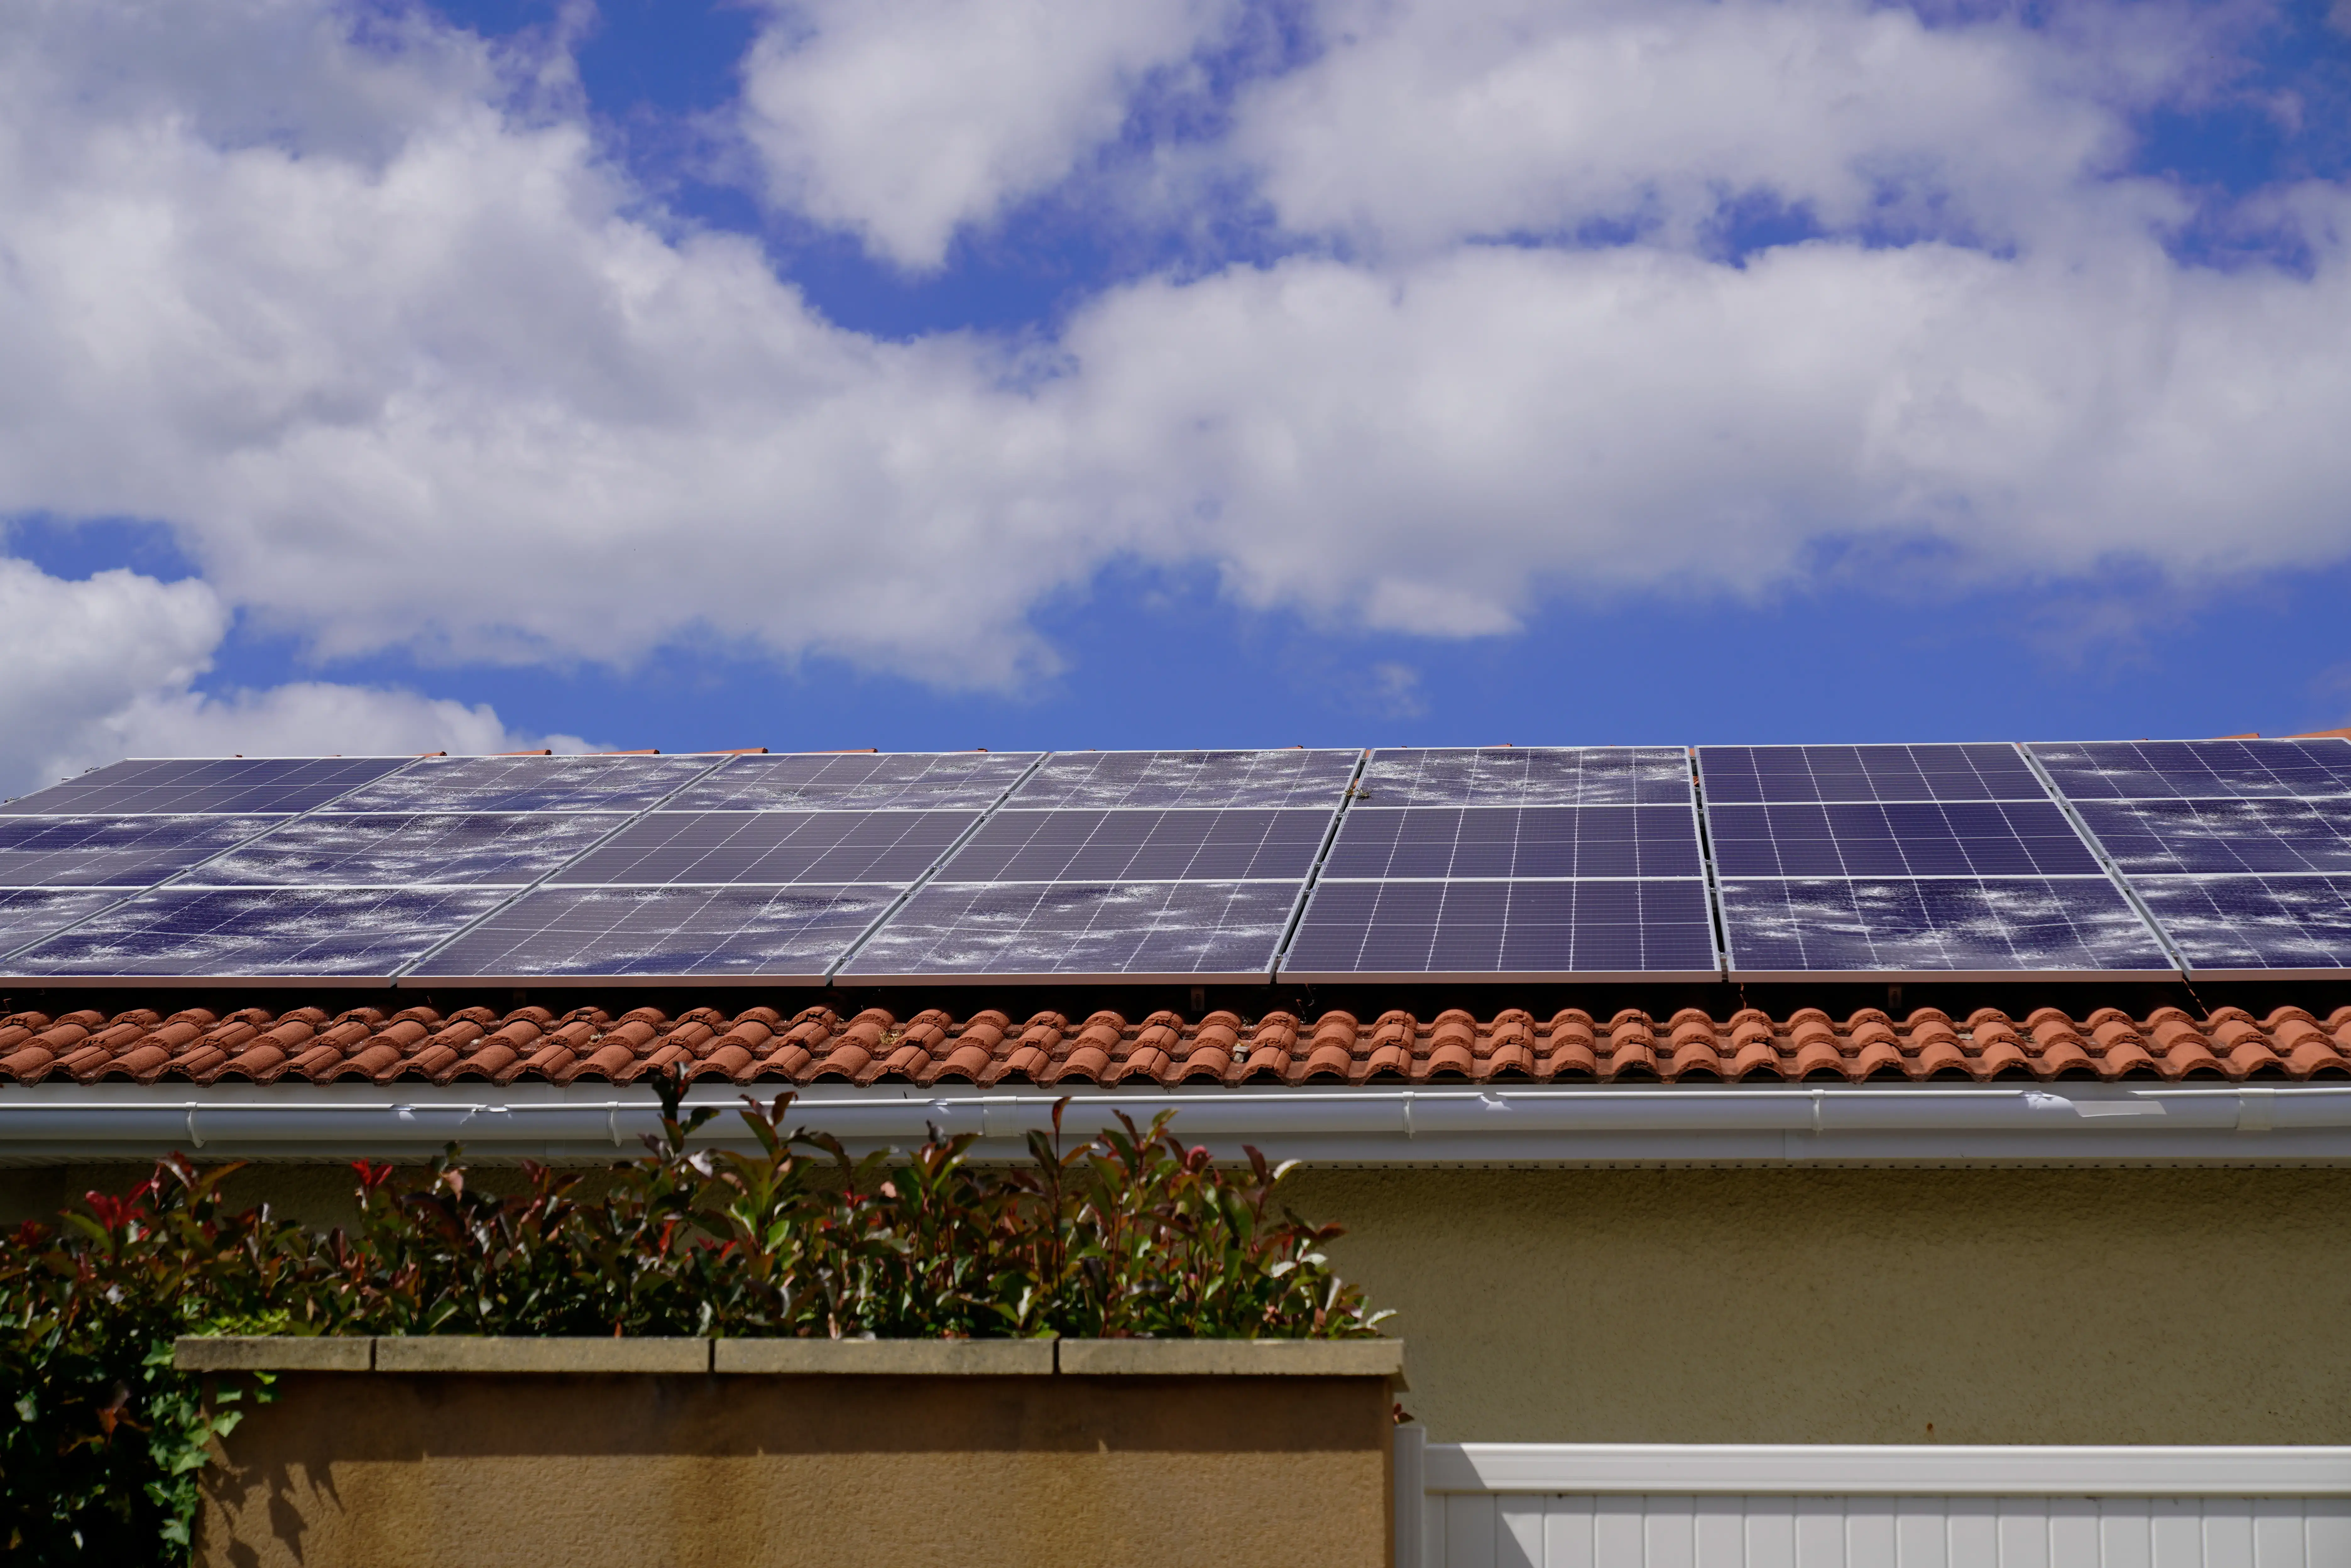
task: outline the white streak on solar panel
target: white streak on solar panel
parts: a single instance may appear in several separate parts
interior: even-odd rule
[[[1036,759],[1037,753],[868,754],[791,754],[738,757],[713,776],[693,785],[667,807],[676,810],[799,809],[843,810],[987,808]]]
[[[116,977],[142,976],[384,976],[506,896],[497,891],[464,888],[309,889],[293,888],[220,889],[170,887],[140,895],[16,957],[14,967],[26,975]]]
[[[1358,803],[1382,807],[1676,804],[1693,798],[1687,753],[1680,747],[1486,747],[1386,749],[1372,753],[1358,785]]]
[[[648,808],[715,764],[710,758],[690,756],[470,758],[426,758],[404,773],[375,782],[334,803],[333,812],[407,811],[475,812],[514,811],[634,811]]]
[[[908,883],[919,877],[979,817],[977,811],[686,811],[667,810],[644,815],[552,879],[558,885],[707,883]]]
[[[1353,773],[1359,754],[1353,751],[1287,749],[1249,751],[1056,753],[1014,793],[1008,804],[1022,809],[1089,809],[1198,807],[1336,808]]]
[[[0,953],[12,952],[99,910],[123,895],[120,892],[75,889],[37,889],[30,890],[0,890]],[[11,966],[10,972],[21,972]]]
[[[2351,876],[2147,876],[2134,879],[2134,886],[2191,967],[2205,969],[2351,968]]]
[[[1298,885],[1308,873],[1330,823],[1329,810],[1262,809],[1200,810],[1007,810],[993,814],[940,873],[942,880],[969,883],[1205,881],[1279,880]]]
[[[727,886],[607,888],[550,887],[529,894],[437,953],[417,973],[431,976],[604,976],[758,974],[818,979],[897,894],[883,886]]]
[[[1721,880],[1719,885],[1734,972],[1799,971],[2159,970],[2170,967],[2137,913],[2105,877],[2017,878]]]
[[[2066,795],[2076,800],[2282,798],[2317,799],[2351,795],[2351,744],[2333,739],[2125,741],[2032,744],[2030,748]]]
[[[2259,873],[2351,872],[2351,798],[2314,800],[2264,799],[2163,800],[2085,800],[2076,806],[2115,862],[2130,874]]]
[[[358,885],[528,884],[625,820],[625,816],[580,813],[319,813],[296,820],[204,865],[182,885]]]
[[[258,816],[42,816],[0,818],[0,887],[98,886],[141,889],[261,831],[281,819]]]
[[[1294,884],[1283,883],[1223,883],[970,884],[934,883],[924,887],[865,944],[845,975],[1033,974],[1260,973],[1270,970],[1290,911]]]
[[[349,789],[406,765],[411,758],[227,758],[132,759],[113,764],[6,804],[0,815],[276,813],[307,810]]]

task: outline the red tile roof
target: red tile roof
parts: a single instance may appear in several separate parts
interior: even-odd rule
[[[1542,1019],[1511,1009],[1482,1019],[1458,1009],[1423,1019],[1399,1009],[1367,1019],[1334,1009],[1311,1019],[1278,1011],[1249,1022],[1223,1010],[1191,1019],[1163,1010],[1134,1021],[1106,1010],[1080,1019],[1048,1012],[1019,1021],[984,1010],[958,1019],[934,1009],[902,1019],[875,1008],[845,1019],[829,1009],[685,1011],[517,1009],[512,1011],[353,1009],[336,1015],[312,1006],[276,1014],[257,1008],[235,1011],[16,1013],[0,1019],[0,1082],[271,1082],[295,1075],[313,1082],[633,1082],[674,1064],[691,1079],[781,1085],[817,1082],[1061,1086],[1307,1084],[1454,1081],[1949,1081],[2351,1076],[2351,1006],[2320,1018],[2301,1008],[2278,1008],[2263,1019],[2228,1006],[2199,1019],[2170,1007],[2139,1019],[2108,1007],[2079,1019],[2048,1007],[2019,1019],[1985,1008],[1959,1019],[1925,1008],[1900,1020],[1870,1008],[1840,1020],[1810,1008],[1778,1018],[1750,1009],[1719,1019],[1694,1008],[1661,1019],[1628,1009],[1603,1020],[1573,1009]]]

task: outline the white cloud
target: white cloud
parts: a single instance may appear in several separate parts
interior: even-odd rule
[[[131,578],[94,600],[83,695],[40,710],[125,716],[125,727],[343,736],[348,715],[416,742],[496,721],[401,697],[262,695],[209,706],[184,695],[230,608],[331,658],[395,648],[428,656],[624,664],[683,642],[790,659],[818,653],[950,685],[1011,685],[1052,660],[1026,617],[1119,557],[1217,567],[1247,602],[1401,632],[1473,636],[1520,625],[1541,599],[1677,586],[1752,593],[1802,576],[1823,540],[1919,540],[1978,581],[2086,571],[2118,555],[2193,577],[2344,559],[2351,485],[2351,274],[2343,191],[2314,184],[2277,204],[2313,242],[2309,272],[2182,267],[2157,243],[2165,192],[2099,180],[2121,101],[2186,79],[2158,10],[2104,54],[2002,23],[1938,30],[1838,3],[1658,12],[1406,3],[1361,12],[1315,65],[1244,102],[1233,147],[1284,220],[1364,243],[1266,265],[1206,263],[1100,293],[1050,342],[946,334],[885,343],[828,322],[741,236],[677,231],[538,89],[519,108],[504,83],[563,74],[414,20],[360,45],[314,0],[214,0],[196,38],[141,31],[143,7],[0,5],[0,510],[162,519],[204,574],[155,617]],[[907,220],[888,245],[913,260],[1079,160],[1148,60],[1183,57],[1207,12],[1152,11],[1155,43],[1033,10],[976,5],[947,12],[803,13],[811,59],[870,36],[880,83],[970,66],[940,131],[921,92],[872,100],[904,158],[824,221]],[[1874,169],[1918,167],[1907,196],[1942,227],[2011,235],[2004,249],[1828,238],[1722,263],[1692,240],[1719,191],[1762,185],[1841,223],[1865,215]],[[892,185],[938,143],[996,124],[998,80],[965,34],[1001,25],[1040,58],[1000,129],[1021,148],[916,198]],[[1667,216],[1638,244],[1584,250],[1463,244],[1461,235],[1604,215],[1638,199]],[[224,89],[206,61],[276,61]],[[1321,122],[1359,128],[1360,148],[1311,135]]]
[[[856,232],[874,253],[910,269],[939,267],[958,228],[984,224],[1008,204],[1052,186],[1120,131],[1132,94],[1153,71],[1179,65],[1228,26],[1236,6],[1227,0],[803,0],[778,5],[744,66],[744,130],[764,160],[777,197],[816,221]]]
[[[192,691],[228,628],[229,615],[209,587],[193,580],[171,584],[118,569],[79,581],[52,578],[20,559],[0,562],[0,728],[9,742],[0,764],[0,796],[14,796],[125,756],[503,751],[540,745],[584,750],[574,737],[530,738],[509,732],[487,705],[471,706],[401,691],[308,682],[218,698]]]

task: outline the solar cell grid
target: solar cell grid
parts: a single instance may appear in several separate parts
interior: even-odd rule
[[[113,764],[0,806],[0,816],[232,813],[291,813],[311,810],[354,788],[411,764],[413,758],[191,758],[131,759]]]
[[[1747,805],[1708,804],[1708,821],[1718,873],[1729,877],[2099,875],[2103,868],[2058,807],[2046,800],[2006,802],[1981,801]]]
[[[2351,742],[2332,738],[2310,739],[2033,743],[2028,748],[2048,771],[2060,791],[2074,800],[2292,798],[2314,799],[2351,796]]]
[[[2220,877],[2156,876],[2136,881],[2135,887],[2195,974],[2208,976],[2246,973],[2340,972],[2351,968],[2351,875],[2240,875]]]
[[[1176,978],[1244,981],[1268,978],[1296,898],[1292,884],[1263,882],[1126,883],[927,884],[862,947],[837,977],[844,982],[927,981],[965,978]]]
[[[1323,879],[1465,877],[1696,877],[1703,874],[1695,817],[1686,805],[1646,807],[1412,808],[1390,810],[1356,806],[1346,814],[1322,873]]]
[[[561,884],[867,883],[902,884],[919,879],[978,817],[976,811],[894,811],[767,812],[661,811],[637,818],[605,843],[553,879]]]
[[[495,889],[458,888],[309,889],[166,887],[138,895],[11,959],[10,969],[26,976],[101,978],[145,977],[237,977],[384,978],[509,894]]]
[[[415,968],[419,976],[502,979],[571,976],[632,977],[751,977],[781,983],[817,983],[899,894],[886,886],[548,887],[524,895],[440,949]]]
[[[144,816],[67,817],[45,816],[0,819],[0,887],[96,886],[142,890],[284,820],[266,816]]]
[[[1689,755],[1681,747],[1487,747],[1467,748],[1381,749],[1370,754],[1358,784],[1358,805],[1383,806],[1671,805],[1692,800]]]
[[[1696,880],[1321,882],[1281,963],[1283,978],[1318,981],[1454,975],[1488,977],[1572,974],[1583,977],[1712,977],[1717,963],[1704,882]]]
[[[1969,800],[2045,800],[2048,793],[2013,747],[2001,742],[1932,745],[1703,747],[1698,753],[1708,803]]]
[[[2182,800],[2088,800],[2077,808],[2116,864],[2129,874],[2351,872],[2351,798],[2312,801],[2262,799]]]
[[[2082,974],[2170,969],[2171,962],[2114,883],[2101,876],[2075,878],[1723,880],[1719,883],[1733,979],[1837,974],[1894,978],[1909,972]]]
[[[0,955],[5,955],[50,936],[68,925],[99,911],[124,896],[120,892],[80,889],[0,889]],[[12,962],[5,972],[23,973]]]
[[[670,806],[675,810],[778,810],[984,809],[993,804],[1035,759],[1036,753],[939,753],[789,754],[738,757],[682,793]]]
[[[493,812],[634,811],[647,809],[715,765],[712,758],[690,756],[565,756],[423,758],[404,773],[379,780],[332,804],[337,812]]]
[[[1073,752],[1053,754],[1016,790],[1008,804],[1023,809],[1214,808],[1336,808],[1353,775],[1360,753],[1351,750],[1288,748],[1276,750],[1166,752]]]
[[[971,883],[1281,880],[1296,883],[1307,874],[1330,825],[1329,811],[1263,810],[1003,810],[992,816],[940,873],[943,880]]]
[[[621,814],[402,813],[319,813],[287,821],[267,834],[204,865],[187,879],[191,883],[214,886],[256,885],[360,886],[473,884],[526,885],[552,871],[627,820]]]

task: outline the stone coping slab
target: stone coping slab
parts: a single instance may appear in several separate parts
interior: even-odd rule
[[[200,1336],[176,1340],[173,1364],[182,1371],[453,1374],[674,1374],[950,1375],[1370,1376],[1402,1385],[1403,1343],[1396,1340],[912,1340],[713,1339],[695,1337],[551,1338],[436,1335],[429,1336]]]

